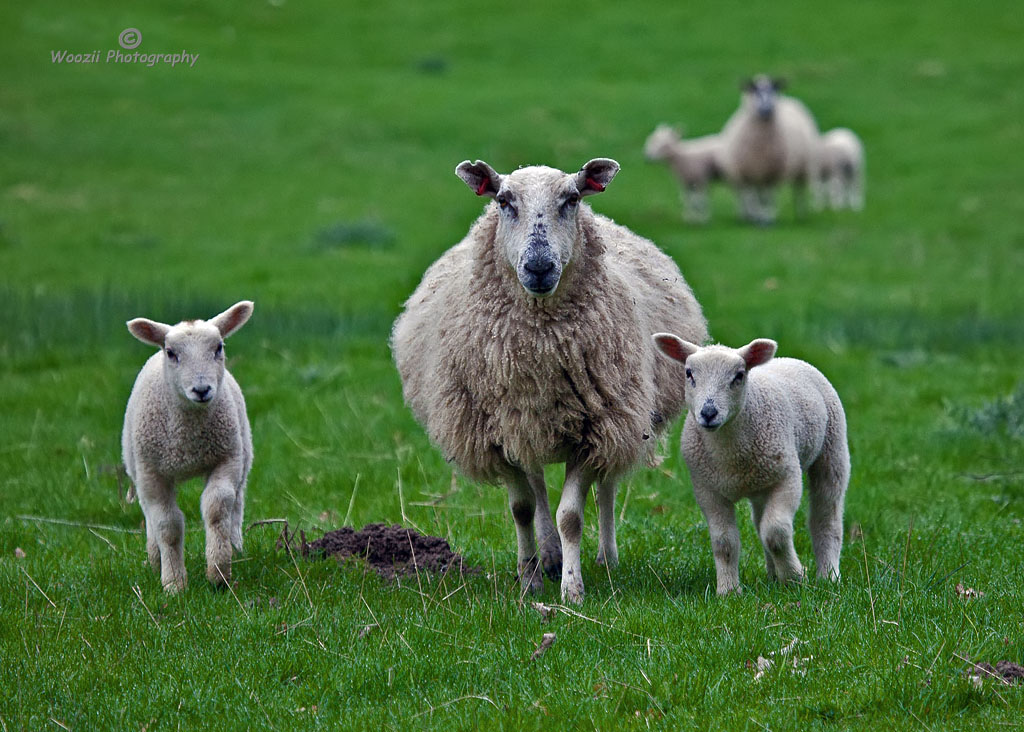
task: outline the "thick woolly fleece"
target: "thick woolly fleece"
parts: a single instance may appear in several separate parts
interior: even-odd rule
[[[244,398],[237,382],[229,372],[225,372],[216,400],[206,408],[184,403],[181,396],[170,391],[163,377],[164,354],[157,352],[149,358],[138,375],[127,404],[122,440],[123,457],[129,477],[135,482],[139,466],[143,466],[164,481],[178,482],[205,474],[228,459],[236,459],[244,476],[251,468],[253,451]]]
[[[582,235],[554,295],[546,298],[529,297],[494,243],[498,207],[492,202],[462,241],[430,266],[393,329],[392,346],[407,403],[437,445],[468,477],[497,484],[510,478],[512,466],[539,473],[545,464],[573,460],[603,476],[620,474],[653,457],[656,438],[684,408],[684,386],[670,362],[655,356],[650,337],[656,331],[671,330],[698,344],[708,339],[702,310],[675,263],[649,241],[580,204]]]
[[[797,181],[813,185],[817,183],[820,168],[819,133],[814,117],[803,103],[793,97],[779,96],[776,102],[775,114],[770,120],[763,120],[746,104],[742,104],[727,122],[720,134],[723,145],[723,151],[720,159],[725,177],[734,185],[770,186],[785,182]]]

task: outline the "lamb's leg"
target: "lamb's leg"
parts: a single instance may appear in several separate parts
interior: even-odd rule
[[[855,172],[851,178],[847,189],[849,206],[852,210],[859,211],[863,210],[864,204],[864,178],[862,172]]]
[[[562,554],[560,540],[552,518],[543,472],[526,474],[536,500],[535,516],[534,518],[540,557],[544,572],[550,579],[560,579],[562,569]]]
[[[758,496],[750,499],[751,505],[752,517],[755,529],[760,536],[760,527],[765,505],[765,501],[763,496]],[[774,580],[777,578],[772,555],[765,546],[764,552],[767,575],[769,579]]]
[[[793,519],[799,506],[802,492],[801,475],[797,474],[786,479],[774,488],[765,496],[763,513],[757,529],[766,552],[771,555],[777,580],[784,582],[801,579],[804,575],[804,570],[795,551],[793,540]]]
[[[160,572],[162,585],[167,592],[173,594],[185,588],[188,582],[183,553],[184,515],[176,504],[174,484],[140,467],[135,484],[137,495],[145,517],[147,536],[147,552],[151,566]]]
[[[596,499],[598,510],[599,540],[599,549],[596,560],[599,565],[617,566],[618,560],[614,509],[617,490],[617,476],[607,476],[597,482]]]
[[[563,602],[582,603],[584,592],[582,577],[580,551],[583,523],[583,511],[587,494],[594,477],[592,471],[575,464],[567,464],[565,482],[557,511],[557,524],[562,543],[563,561],[561,595]]]
[[[696,489],[695,496],[708,524],[714,559],[716,567],[717,595],[725,595],[731,592],[742,593],[738,572],[740,548],[739,533],[736,521],[734,504],[712,491]]]
[[[235,500],[232,512],[231,520],[230,541],[234,548],[240,552],[243,550],[243,536],[242,529],[244,521],[244,507],[247,476],[243,476],[236,488],[235,495]]]
[[[534,533],[534,524],[536,505],[536,494],[527,475],[523,471],[516,469],[508,480],[509,502],[515,525],[517,541],[518,575],[524,593],[541,591],[543,584],[543,577],[537,555],[537,549]]]
[[[808,469],[809,495],[809,512],[808,521],[817,567],[817,576],[833,580],[840,580],[839,563],[843,540],[843,511],[845,494],[849,478],[849,458],[844,436],[841,443],[830,435],[826,440],[822,455]]]
[[[229,583],[231,578],[231,558],[232,554],[231,537],[235,512],[236,496],[236,487],[240,479],[238,467],[231,462],[214,469],[208,477],[201,499],[201,512],[205,523],[206,547],[207,579],[216,586]]]

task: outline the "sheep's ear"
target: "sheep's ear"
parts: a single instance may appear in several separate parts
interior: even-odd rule
[[[226,338],[239,329],[245,324],[252,314],[254,309],[254,303],[251,301],[241,301],[222,313],[216,316],[209,321],[212,324],[220,331],[222,338]]]
[[[777,343],[769,339],[757,339],[738,350],[748,369],[761,365],[772,359],[776,352],[777,348]]]
[[[655,344],[659,351],[670,358],[684,364],[688,357],[700,350],[699,346],[684,340],[675,335],[668,333],[655,333],[652,337]]]
[[[754,78],[748,78],[740,80],[739,87],[741,91],[752,92],[756,90],[756,83]]]
[[[607,186],[619,171],[620,167],[616,161],[608,158],[595,158],[586,163],[576,175],[577,188],[582,196],[603,192]]]
[[[167,334],[171,328],[171,326],[144,318],[137,318],[126,322],[129,331],[133,336],[144,343],[155,346],[159,348],[163,348]]]
[[[783,77],[773,77],[771,81],[774,91],[781,91],[785,89],[788,85],[788,81]]]
[[[501,186],[502,178],[488,163],[478,160],[472,163],[466,159],[456,167],[455,173],[479,196],[495,197]]]

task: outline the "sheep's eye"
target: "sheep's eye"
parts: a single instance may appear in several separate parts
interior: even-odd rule
[[[507,209],[509,205],[508,199],[503,196],[498,196],[496,199],[497,202],[502,209]]]
[[[741,384],[745,376],[745,371],[740,371],[735,374],[731,384],[736,385]]]
[[[173,362],[177,363],[179,359],[177,353],[173,350],[167,347],[166,352],[166,356]]]
[[[222,342],[217,345],[217,346],[215,350],[215,357],[219,357],[223,355],[224,347]]]
[[[580,202],[581,198],[578,193],[571,193],[566,199],[564,205],[571,207],[576,205]]]
[[[692,385],[695,385],[695,380],[693,376],[692,371],[690,368],[686,368],[685,372],[686,378],[690,381]]]

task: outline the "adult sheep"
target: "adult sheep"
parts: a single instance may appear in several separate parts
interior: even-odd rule
[[[446,457],[473,479],[507,486],[517,537],[519,575],[524,591],[542,588],[541,566],[553,578],[561,571],[561,596],[569,602],[583,601],[580,553],[584,503],[591,484],[596,482],[599,514],[599,563],[617,563],[613,504],[619,479],[636,465],[652,460],[656,438],[684,408],[684,388],[664,359],[656,358],[649,335],[668,328],[700,343],[708,337],[701,309],[675,263],[652,243],[593,211],[581,198],[604,191],[620,168],[614,160],[594,159],[573,175],[545,166],[527,167],[503,176],[483,161],[459,163],[455,173],[478,195],[492,199],[464,239],[431,265],[394,325],[391,343],[407,404]],[[563,462],[567,470],[557,513],[557,535],[550,515],[543,466]]]
[[[789,182],[793,185],[794,205],[798,215],[804,214],[806,191],[810,187],[812,208],[821,208],[820,178],[820,140],[817,124],[806,106],[796,99],[778,94],[785,85],[782,80],[760,75],[745,82],[740,106],[727,122],[720,134],[723,146],[721,161],[724,176],[739,191],[741,215],[754,222],[763,225],[773,223],[776,217],[775,190],[778,185]]]

